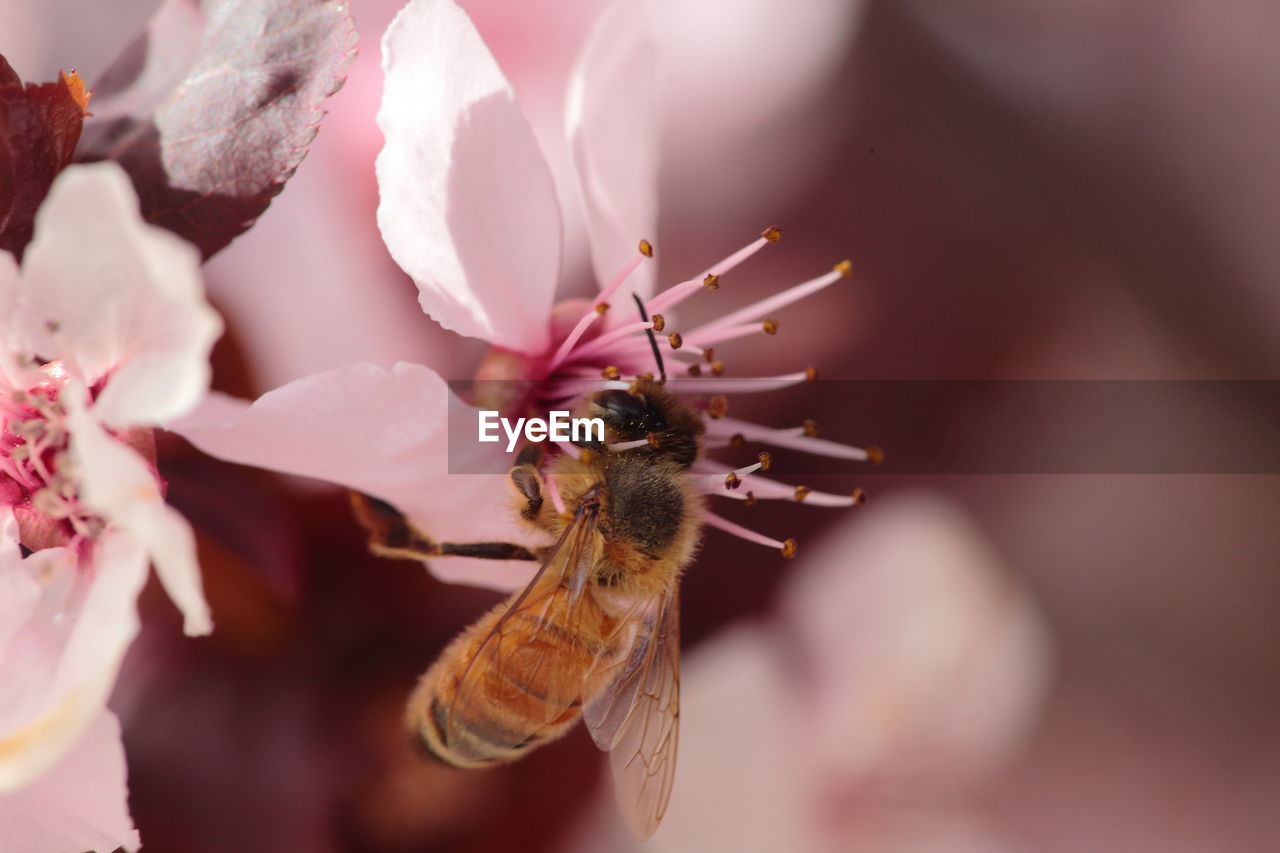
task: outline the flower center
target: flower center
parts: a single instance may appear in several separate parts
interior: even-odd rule
[[[51,361],[40,367],[41,380],[27,389],[0,388],[0,503],[12,507],[19,522],[21,543],[32,550],[61,545],[77,537],[94,538],[104,526],[100,518],[82,508],[78,496],[78,485],[68,448],[69,434],[66,425],[66,411],[57,398],[69,378],[60,361]]]
[[[821,275],[683,333],[675,330],[672,309],[696,293],[720,288],[722,277],[766,246],[778,242],[782,232],[770,227],[760,237],[697,275],[637,304],[636,319],[607,326],[602,318],[632,306],[629,299],[617,299],[617,308],[609,305],[632,272],[653,254],[652,246],[642,239],[635,257],[591,300],[571,300],[556,306],[551,317],[553,350],[531,356],[495,347],[487,353],[478,370],[474,402],[479,406],[512,415],[546,415],[549,410],[570,408],[580,397],[612,387],[627,389],[636,379],[661,373],[666,388],[688,398],[691,405],[702,410],[706,421],[705,449],[709,451],[742,447],[747,441],[826,456],[877,463],[883,458],[878,448],[857,448],[817,438],[817,425],[808,420],[794,428],[774,429],[728,418],[728,394],[768,391],[815,379],[813,367],[777,376],[724,378],[725,366],[715,355],[714,345],[755,334],[776,335],[780,328],[772,313],[850,276],[851,264],[844,260]],[[755,472],[769,469],[769,453],[760,453],[757,462],[736,468],[710,459],[699,460],[694,471],[707,494],[755,504],[757,500],[785,499],[825,506],[859,506],[865,499],[860,488],[847,495],[829,494],[761,478]],[[797,552],[794,540],[779,540],[756,533],[706,510],[703,518],[709,525],[757,543],[779,549],[788,558]],[[623,452],[646,442],[634,441],[608,447],[611,452]],[[558,450],[576,456],[578,448],[563,442]]]

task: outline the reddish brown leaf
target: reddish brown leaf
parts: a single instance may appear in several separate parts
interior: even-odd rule
[[[74,72],[61,74],[58,82],[25,86],[8,63],[0,56],[0,249],[7,249],[19,258],[32,236],[34,217],[54,178],[71,159],[81,132],[88,96],[80,79]]]
[[[145,218],[196,244],[207,259],[248,228],[265,209],[300,163],[323,115],[319,104],[342,85],[345,70],[354,55],[355,33],[346,0],[168,0],[149,24],[146,34],[117,60],[95,91],[95,119],[87,125],[77,160],[117,160],[129,173],[138,192]]]

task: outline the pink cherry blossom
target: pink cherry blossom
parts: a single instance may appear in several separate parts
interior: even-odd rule
[[[706,245],[728,245],[792,206],[795,195],[839,146],[839,112],[828,107],[833,77],[855,29],[860,4],[841,0],[812,0],[780,16],[763,0],[662,1],[656,4],[649,86],[655,90],[656,152],[661,183],[663,262],[672,268],[706,261]],[[376,50],[365,48],[356,60],[304,167],[255,227],[212,260],[205,275],[264,389],[359,360],[387,366],[401,360],[428,364],[443,372],[475,356],[422,316],[409,311],[403,275],[390,260],[374,226],[373,160],[383,141],[374,120],[381,89]],[[511,85],[552,174],[564,226],[560,289],[581,294],[587,282],[591,251],[604,252],[603,235],[593,234],[590,248],[565,123],[567,81],[593,21],[608,4],[600,0],[557,0],[553,10],[517,0],[466,0],[459,5],[469,14]],[[365,0],[357,11],[362,34],[371,35],[384,29],[404,0]],[[636,243],[625,228],[613,237],[622,257],[594,268],[606,281]],[[281,335],[272,320],[285,312],[313,334]],[[646,107],[645,97],[624,97],[615,104],[619,115]],[[652,240],[659,235],[636,222],[633,226]],[[630,174],[654,179],[647,168]]]
[[[387,141],[376,163],[381,196],[377,218],[390,253],[417,284],[423,310],[447,328],[492,344],[476,373],[478,379],[527,381],[518,398],[495,403],[503,411],[543,410],[656,369],[647,333],[663,331],[663,358],[674,375],[667,384],[708,410],[709,447],[722,448],[750,440],[858,460],[877,459],[876,453],[817,440],[803,426],[769,429],[724,418],[724,393],[762,391],[808,381],[814,372],[803,366],[775,376],[725,379],[712,345],[777,329],[771,313],[848,277],[850,266],[844,261],[793,287],[680,334],[676,331],[676,309],[689,297],[718,289],[722,278],[782,236],[773,227],[734,253],[655,294],[639,272],[653,253],[644,237],[654,228],[656,176],[652,152],[658,131],[645,90],[651,47],[642,5],[617,2],[607,10],[586,42],[569,87],[570,138],[598,271],[611,268],[594,300],[556,303],[562,227],[554,180],[507,80],[466,14],[451,0],[413,0],[397,17],[383,39],[386,84],[379,121]],[[515,520],[502,476],[450,473],[448,435],[475,433],[475,409],[455,398],[439,375],[420,365],[398,364],[391,370],[360,364],[301,379],[249,403],[216,397],[176,428],[206,452],[228,459],[336,482],[392,503],[435,538],[448,541],[502,540],[541,545]],[[695,471],[710,494],[735,499],[795,499],[828,506],[854,506],[862,495],[812,492],[757,476],[768,460],[739,468],[706,460]],[[453,558],[432,567],[444,579],[511,588],[528,576],[528,566]],[[709,511],[706,523],[790,554],[795,543],[748,530]],[[643,300],[645,317],[632,312],[631,294]]]
[[[142,222],[130,181],[116,165],[102,164],[70,167],[57,178],[37,216],[35,234],[20,269],[9,254],[0,252],[0,584],[8,589],[0,606],[0,791],[12,792],[37,781],[81,740],[116,731],[114,725],[88,727],[102,715],[121,660],[138,629],[135,601],[150,563],[183,615],[186,634],[206,634],[213,627],[201,587],[192,532],[186,521],[163,501],[163,486],[154,469],[151,429],[191,408],[208,387],[210,350],[222,323],[204,301],[196,250],[168,233]],[[82,839],[64,849],[82,849],[90,844]]]

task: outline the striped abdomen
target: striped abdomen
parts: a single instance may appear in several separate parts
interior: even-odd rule
[[[495,633],[494,628],[512,603],[505,601],[461,634],[424,675],[410,703],[410,722],[424,749],[437,758],[458,767],[477,767],[508,761],[565,733],[580,717],[585,681],[605,649],[599,638],[607,635],[607,618],[594,601],[582,601],[570,612],[567,589],[558,588],[539,601],[530,596],[515,609]],[[564,624],[571,617],[575,624]]]

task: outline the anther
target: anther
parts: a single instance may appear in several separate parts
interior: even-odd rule
[[[812,367],[808,367],[804,369],[805,381],[812,381],[816,380],[817,376],[816,368]]]
[[[649,433],[647,436],[647,442],[650,447],[656,450],[661,448],[661,441],[660,436],[656,433]]]
[[[661,314],[655,314],[651,316],[652,329],[656,332],[662,332],[665,327],[665,317]]]
[[[842,277],[850,277],[852,264],[849,260],[844,260],[833,266],[833,271],[840,273]]]
[[[792,538],[784,540],[781,550],[782,557],[786,559],[792,559],[796,556],[797,550],[797,545],[796,540]]]
[[[648,240],[640,239],[638,246],[638,250],[645,258],[653,258],[653,246]]]
[[[778,328],[778,322],[773,319],[765,319],[762,324],[762,329],[765,334],[770,335],[776,335]]]
[[[854,507],[864,505],[866,501],[866,492],[860,487],[856,487],[851,496],[853,500]]]
[[[801,485],[795,486],[794,497],[797,502],[802,502],[807,498],[811,491],[809,487]]]
[[[756,505],[757,501],[753,491],[748,491],[745,498],[744,505],[748,506],[752,506]]]
[[[621,370],[616,366],[611,365],[602,369],[601,377],[607,380],[619,380],[621,377]]]
[[[672,349],[677,351],[682,346],[683,342],[681,335],[677,332],[673,332],[668,336],[668,340]]]
[[[758,461],[760,465],[760,470],[765,471],[769,471],[772,465],[772,456],[767,452],[762,452],[758,454]]]
[[[704,278],[703,283],[708,289],[715,290],[719,288],[721,279],[720,275],[714,274],[709,274]]]
[[[716,361],[711,364],[711,370],[714,376],[722,376],[725,370],[723,361]]]
[[[713,395],[708,402],[707,411],[709,416],[714,419],[718,419],[724,417],[727,413],[729,407],[727,398],[723,395]]]
[[[610,304],[607,302],[600,302],[595,305],[594,309],[597,315],[602,315],[606,313],[610,308]]]
[[[693,377],[700,377],[702,371],[700,365],[696,363],[688,365],[687,370],[688,374]]]
[[[769,227],[760,234],[762,238],[771,243],[776,243],[781,239],[782,233],[781,229],[774,227]]]
[[[745,436],[741,433],[736,433],[729,438],[729,447],[741,447],[745,442]]]
[[[867,460],[873,465],[880,465],[884,460],[884,451],[877,446],[871,446],[866,449]]]
[[[726,476],[724,482],[726,489],[735,490],[741,485],[741,478],[734,472],[729,472]]]
[[[812,438],[817,437],[820,433],[820,426],[814,419],[805,419],[802,424],[802,431],[804,436]]]
[[[651,372],[645,372],[637,375],[637,380],[642,381],[648,382],[652,382],[656,376]]]
[[[714,360],[714,347],[706,347],[703,352],[704,360],[708,363],[712,363]]]

